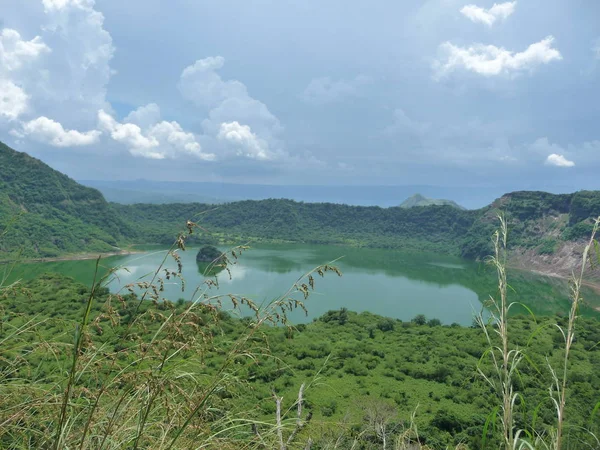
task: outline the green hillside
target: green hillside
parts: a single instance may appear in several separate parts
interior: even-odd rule
[[[466,209],[451,200],[441,199],[435,199],[429,198],[417,193],[407,199],[399,205],[402,208],[408,208],[430,206],[441,206],[446,205],[454,207],[460,209]]]
[[[122,238],[131,233],[130,228],[120,219],[115,211],[105,200],[99,191],[82,186],[68,177],[25,153],[18,152],[0,142],[0,230],[5,233],[0,242],[0,259],[4,259],[20,252],[22,256],[31,258],[42,257],[49,257],[73,253],[109,251],[114,250]]]
[[[502,212],[509,222],[510,234],[509,244],[512,250],[531,251],[533,255],[553,255],[564,245],[576,243],[590,234],[593,217],[600,215],[600,191],[581,191],[573,194],[556,195],[542,192],[516,192],[507,194],[488,207],[477,210],[462,210],[447,205],[412,208],[390,208],[353,206],[325,203],[304,203],[287,200],[244,201],[219,205],[209,205],[196,203],[156,205],[143,204],[129,205],[112,204],[126,222],[141,233],[140,242],[167,243],[187,219],[198,222],[216,236],[253,240],[274,240],[313,243],[343,244],[372,247],[422,249],[459,255],[473,259],[482,258],[492,253],[490,237],[497,224],[497,214]]]
[[[581,191],[576,193],[556,195],[543,192],[516,192],[505,195],[487,207],[477,210],[464,210],[451,205],[433,205],[417,207],[372,207],[325,203],[307,203],[281,199],[251,200],[215,205],[195,203],[149,204],[120,205],[107,203],[99,191],[81,185],[38,160],[0,144],[0,229],[5,231],[0,247],[0,259],[6,259],[20,250],[26,258],[48,257],[79,253],[113,251],[117,246],[132,242],[170,244],[188,220],[199,223],[210,233],[201,233],[198,240],[296,242],[426,250],[458,255],[473,259],[482,258],[491,253],[490,236],[497,223],[496,214],[503,212],[509,222],[511,251],[520,265],[545,264],[567,269],[562,263],[578,252],[577,243],[591,232],[592,218],[600,215],[600,191]],[[424,200],[413,197],[414,204],[419,204]]]

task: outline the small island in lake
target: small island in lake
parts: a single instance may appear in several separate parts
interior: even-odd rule
[[[211,245],[206,245],[199,250],[196,257],[196,262],[212,262],[221,258],[222,254],[217,248]]]

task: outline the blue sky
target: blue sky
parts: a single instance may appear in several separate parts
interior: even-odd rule
[[[0,140],[36,156],[77,179],[147,179],[287,184],[431,184],[445,186],[502,186],[511,189],[566,189],[594,188],[600,166],[600,5],[596,0],[519,0],[510,2],[438,0],[375,1],[157,0],[4,0],[0,13]]]

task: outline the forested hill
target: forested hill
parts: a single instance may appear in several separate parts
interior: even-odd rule
[[[0,234],[4,234],[0,240],[0,259],[5,259],[12,254],[20,253],[28,258],[57,256],[63,254],[114,250],[121,240],[132,232],[116,212],[105,200],[99,191],[83,186],[40,161],[24,153],[18,152],[0,142]]]
[[[581,252],[577,244],[591,232],[592,218],[600,216],[600,191],[582,191],[572,194],[555,195],[543,192],[516,192],[505,195],[487,207],[477,210],[463,210],[447,205],[436,205],[413,208],[352,206],[332,203],[306,203],[287,200],[251,200],[215,205],[192,203],[119,205],[107,203],[99,191],[81,185],[38,160],[0,144],[0,261],[19,251],[27,258],[59,256],[66,254],[113,251],[116,246],[132,243],[148,243],[169,244],[184,227],[187,220],[196,222],[210,232],[199,234],[202,240],[243,241],[282,241],[354,245],[387,248],[403,248],[456,254],[471,258],[480,258],[491,254],[490,237],[497,225],[496,216],[500,210],[505,213],[510,225],[509,243],[517,262],[530,268],[538,268],[536,264],[573,267],[573,258]]]
[[[424,249],[457,254],[470,258],[479,258],[489,255],[492,251],[490,238],[498,223],[496,216],[501,211],[505,213],[510,225],[510,246],[517,252],[531,252],[530,258],[547,259],[556,254],[558,258],[563,249],[589,235],[594,217],[600,216],[600,191],[581,191],[573,194],[556,195],[542,192],[516,192],[505,195],[487,207],[479,210],[462,210],[449,206],[432,206],[407,209],[398,207],[388,208],[352,206],[327,203],[305,203],[283,200],[246,201],[220,205],[184,204],[150,205],[146,204],[126,205],[112,204],[123,218],[141,233],[138,239],[142,242],[167,243],[188,219],[199,223],[217,236],[229,235],[244,238],[269,239],[313,243],[340,243],[375,247]]]
[[[167,243],[188,219],[198,223],[214,233],[262,239],[291,241],[311,243],[335,243],[387,248],[412,247],[435,249],[444,252],[455,252],[457,239],[467,233],[474,221],[481,213],[477,211],[463,211],[447,206],[438,206],[409,209],[352,206],[328,203],[306,203],[277,199],[257,201],[243,201],[214,206],[195,203],[158,205],[154,204],[113,205],[123,218],[142,233],[143,239],[148,242]]]

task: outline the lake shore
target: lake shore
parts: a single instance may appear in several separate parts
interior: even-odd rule
[[[67,255],[57,257],[35,258],[27,258],[15,260],[4,260],[0,261],[0,264],[29,263],[55,262],[60,261],[67,261],[90,260],[115,256],[125,256],[145,253],[145,251],[137,250],[118,250],[120,251],[104,252],[90,252]]]

